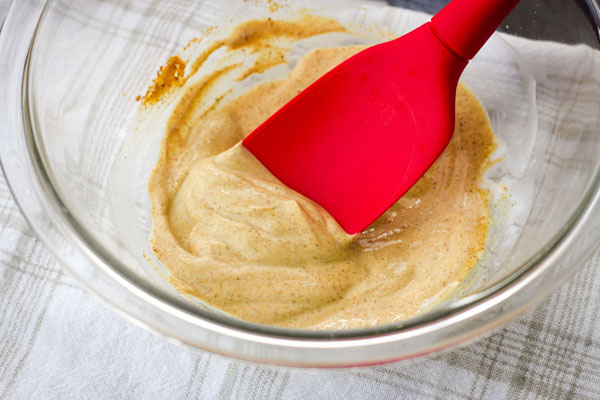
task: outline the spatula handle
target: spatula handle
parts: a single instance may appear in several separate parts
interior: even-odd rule
[[[472,59],[519,2],[519,0],[453,0],[432,19],[432,26],[437,36],[444,44],[466,60]]]

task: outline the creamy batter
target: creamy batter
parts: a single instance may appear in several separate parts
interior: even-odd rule
[[[179,289],[239,318],[258,323],[310,329],[339,329],[363,327],[394,322],[413,316],[442,300],[462,281],[477,262],[485,245],[489,224],[487,193],[479,187],[495,142],[485,111],[472,93],[462,86],[458,89],[456,131],[447,150],[419,182],[399,201],[363,233],[349,236],[322,207],[285,186],[266,170],[239,142],[252,130],[299,92],[334,66],[363,48],[353,46],[316,49],[306,54],[285,79],[258,84],[237,97],[225,101],[207,95],[206,86],[224,72],[219,69],[193,86],[184,85],[181,68],[164,68],[180,72],[174,81],[178,90],[187,90],[170,118],[158,161],[149,184],[152,203],[153,229],[151,240],[154,252],[170,273],[170,280]],[[284,62],[283,49],[273,44],[279,36],[295,40],[326,32],[344,31],[334,20],[306,17],[297,21],[253,21],[240,25],[227,39],[216,43],[206,51],[244,49],[258,57],[240,76],[240,80]],[[198,58],[191,74],[206,60],[208,54]],[[159,76],[163,91],[168,77]]]

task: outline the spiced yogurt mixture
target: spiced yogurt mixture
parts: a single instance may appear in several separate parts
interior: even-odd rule
[[[293,21],[261,20],[244,22],[221,39],[204,38],[204,49],[193,60],[171,59],[141,102],[148,108],[165,92],[177,93],[177,103],[169,118],[159,157],[149,183],[153,220],[151,243],[155,254],[170,273],[170,281],[180,291],[196,297],[232,315],[256,323],[311,329],[342,329],[364,327],[399,321],[426,310],[452,292],[478,261],[486,241],[489,225],[488,193],[480,187],[496,143],[485,112],[475,96],[462,86],[458,90],[456,132],[447,150],[412,190],[360,235],[349,236],[323,208],[280,183],[239,142],[282,105],[331,68],[362,49],[358,46],[317,48],[306,53],[283,78],[254,80],[242,91],[225,91],[215,96],[216,87],[258,77],[271,68],[288,64],[286,56],[290,43],[330,32],[343,32],[347,30],[332,19],[306,16]],[[225,61],[210,64],[215,57]]]

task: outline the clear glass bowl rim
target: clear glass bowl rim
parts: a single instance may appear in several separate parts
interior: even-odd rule
[[[548,285],[521,304],[512,304],[511,297],[520,294],[560,263],[575,242],[586,234],[595,214],[600,214],[600,171],[596,171],[594,182],[567,225],[533,257],[512,274],[486,292],[468,297],[451,309],[429,314],[395,325],[339,332],[315,332],[263,326],[229,318],[220,318],[194,309],[174,297],[166,296],[135,280],[110,254],[95,242],[93,238],[70,214],[53,187],[45,166],[45,158],[36,141],[35,110],[31,110],[28,98],[28,67],[37,30],[49,1],[38,0],[28,5],[12,2],[6,21],[0,32],[0,59],[16,61],[2,64],[0,70],[7,81],[0,81],[0,88],[18,95],[13,98],[6,96],[0,103],[6,103],[7,115],[1,116],[5,123],[0,128],[0,142],[8,144],[0,147],[0,163],[17,203],[38,236],[71,273],[85,286],[114,308],[142,325],[192,346],[235,357],[274,364],[298,366],[354,366],[404,359],[446,348],[477,336],[515,317],[546,297],[576,269]],[[587,0],[595,20],[600,20],[600,5],[598,0]],[[594,249],[593,242],[578,251],[579,263]],[[28,156],[17,163],[11,152]],[[351,356],[342,354],[353,350]]]

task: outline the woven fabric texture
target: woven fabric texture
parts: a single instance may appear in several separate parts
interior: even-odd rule
[[[34,235],[15,203],[4,178],[0,177],[0,399],[138,399],[149,398],[190,399],[395,399],[461,399],[506,398],[512,399],[565,398],[600,399],[600,253],[596,253],[565,286],[541,305],[519,319],[483,338],[457,349],[405,363],[364,369],[336,371],[302,371],[274,368],[236,361],[174,344],[131,323],[107,308],[66,273]],[[8,0],[0,0],[0,21],[7,9]],[[600,70],[597,62],[583,67]]]

